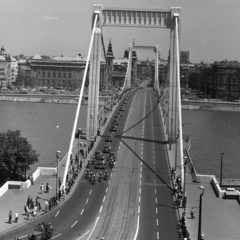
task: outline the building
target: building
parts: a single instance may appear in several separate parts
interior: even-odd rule
[[[9,86],[11,87],[14,82],[15,84],[17,72],[18,71],[17,62],[15,58],[8,54],[6,54],[5,49],[3,46],[0,51],[0,86],[1,88],[5,88]]]
[[[183,64],[188,64],[189,62],[189,54],[190,56],[189,51],[181,51],[180,54],[180,63]]]
[[[31,86],[31,68],[29,66],[23,65],[19,65],[18,68],[18,74],[16,82],[17,85],[20,86],[24,87]]]
[[[31,71],[31,86],[42,87],[40,86],[58,88],[76,89],[81,87],[83,77],[86,63],[86,60],[80,56],[74,57],[61,57],[41,56],[38,54],[32,58],[30,63]]]
[[[212,84],[209,86],[212,88],[208,91],[211,91],[212,95],[213,98],[224,99],[232,101],[233,100],[240,99],[240,63],[237,61],[230,61],[227,60],[219,62],[214,62],[212,65],[212,75],[211,73]]]

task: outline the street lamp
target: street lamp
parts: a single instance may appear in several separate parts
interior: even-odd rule
[[[202,189],[202,193],[200,195],[199,210],[199,219],[198,234],[198,240],[201,240],[201,226],[202,212],[202,197],[204,193],[204,186],[199,186],[199,189]]]
[[[58,194],[58,182],[59,168],[59,154],[62,153],[58,150],[56,153],[57,163],[57,168],[56,183],[56,197]]]
[[[220,188],[222,185],[222,175],[223,161],[223,157],[224,153],[222,153],[221,156],[221,165],[220,178]]]

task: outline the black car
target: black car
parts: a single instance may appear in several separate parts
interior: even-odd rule
[[[95,165],[95,169],[105,169],[106,166],[104,161],[102,162],[100,162]]]
[[[124,111],[124,108],[122,107],[118,110],[120,111]]]
[[[112,123],[112,125],[119,125],[119,120],[115,119]]]
[[[114,125],[113,124],[109,130],[113,132],[117,131],[117,127]]]
[[[111,147],[110,145],[105,145],[103,151],[101,152],[106,153],[110,153]]]
[[[107,137],[105,139],[106,142],[112,142],[113,140],[113,136],[111,135],[107,135]]]

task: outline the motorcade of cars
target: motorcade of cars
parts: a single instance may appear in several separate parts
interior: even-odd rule
[[[103,151],[103,153],[110,153],[111,147],[110,145],[105,145]]]
[[[107,135],[107,137],[105,139],[106,142],[112,142],[113,140],[113,135]]]
[[[117,131],[117,127],[114,125],[113,124],[109,130],[113,132]]]

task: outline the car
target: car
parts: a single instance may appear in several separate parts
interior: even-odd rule
[[[117,119],[115,119],[112,123],[112,125],[118,125],[119,124],[119,120]]]
[[[106,142],[112,142],[113,140],[113,136],[111,135],[107,135],[107,137],[105,139]]]
[[[122,117],[122,115],[119,111],[117,114],[117,116]]]
[[[106,165],[104,161],[102,162],[100,162],[95,165],[95,169],[105,169]]]
[[[114,125],[113,124],[109,130],[110,131],[114,132],[117,131],[117,127]]]
[[[110,153],[111,147],[110,145],[105,145],[103,151],[103,153]]]
[[[120,111],[124,111],[124,108],[122,107],[118,110]]]
[[[120,117],[121,116],[117,115],[113,118],[118,119],[120,119]]]
[[[116,161],[117,156],[115,152],[110,152],[109,155],[108,160],[107,158],[108,162],[110,160],[115,160]]]
[[[96,150],[95,155],[96,160],[100,160],[102,157],[102,152],[101,151],[97,151]]]

